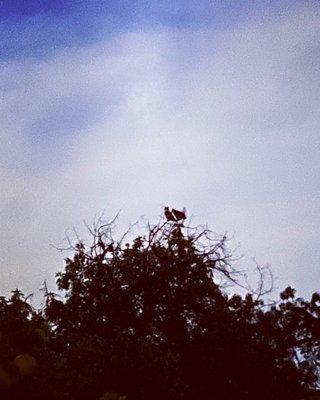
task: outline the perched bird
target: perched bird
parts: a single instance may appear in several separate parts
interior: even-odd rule
[[[184,207],[182,211],[181,211],[174,209],[172,209],[172,213],[176,219],[178,221],[187,219],[186,218],[186,210]]]
[[[167,220],[168,221],[172,221],[176,222],[176,220],[173,214],[169,209],[169,207],[164,207],[164,214]]]

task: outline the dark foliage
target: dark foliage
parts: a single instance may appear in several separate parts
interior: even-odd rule
[[[89,247],[80,242],[75,245],[73,258],[67,258],[65,270],[57,275],[57,288],[65,294],[64,299],[46,291],[46,305],[42,311],[34,311],[17,289],[9,299],[0,298],[0,399],[81,399],[130,400],[187,400],[191,399],[240,400],[298,400],[317,387],[317,370],[319,362],[320,327],[320,295],[315,292],[309,302],[295,296],[294,288],[288,287],[281,293],[279,302],[271,305],[264,304],[259,293],[249,292],[243,298],[239,295],[228,296],[214,278],[219,275],[232,282],[236,279],[229,254],[226,250],[224,237],[213,241],[206,231],[192,231],[167,221],[149,230],[145,236],[135,238],[131,244],[116,243],[110,236],[110,227],[99,227],[92,231],[93,243]]]

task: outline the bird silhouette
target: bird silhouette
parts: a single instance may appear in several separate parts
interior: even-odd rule
[[[178,221],[187,219],[186,218],[186,210],[184,207],[182,211],[177,210],[173,208],[172,209],[172,213],[176,219]]]
[[[168,221],[172,221],[176,222],[176,220],[173,214],[169,209],[169,207],[164,207],[164,214],[167,220]]]

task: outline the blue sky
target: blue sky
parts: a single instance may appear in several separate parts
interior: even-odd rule
[[[226,0],[214,1],[190,1],[186,0],[172,1],[127,1],[75,0],[71,1],[55,0],[9,0],[0,2],[1,28],[1,59],[28,57],[45,57],[62,48],[74,47],[97,42],[122,32],[174,28],[180,29],[189,28],[196,29],[207,28],[222,29],[241,24],[253,16],[264,19],[267,15],[285,13],[297,4],[302,4],[302,1],[290,0],[274,1],[262,0],[253,2],[249,1]]]
[[[194,223],[206,223],[217,232],[228,232],[234,238],[231,244],[247,257],[242,261],[250,268],[255,266],[249,258],[254,256],[259,264],[272,264],[279,288],[291,282],[303,295],[318,289],[320,253],[318,244],[320,220],[319,206],[320,148],[319,125],[320,70],[319,3],[312,1],[153,1],[0,1],[0,139],[0,221],[2,228],[0,239],[4,250],[0,254],[0,290],[5,293],[18,286],[27,293],[37,290],[45,278],[53,285],[55,272],[63,267],[63,256],[49,246],[60,243],[66,231],[74,226],[83,233],[83,220],[92,221],[95,215],[103,210],[110,219],[121,209],[119,232],[142,215],[156,222],[164,204],[187,209]]]

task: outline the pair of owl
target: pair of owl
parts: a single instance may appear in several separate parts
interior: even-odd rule
[[[165,206],[167,207],[164,207],[164,214],[167,220],[168,221],[172,221],[176,222],[181,221],[186,219],[186,210],[184,207],[182,211],[177,210],[173,208],[172,209],[170,212],[169,207]]]

